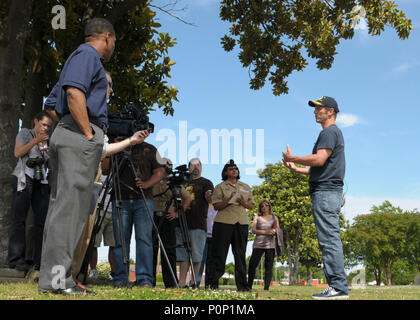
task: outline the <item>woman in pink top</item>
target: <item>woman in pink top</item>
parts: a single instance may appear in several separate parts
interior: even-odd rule
[[[262,200],[259,204],[259,213],[254,218],[252,228],[252,232],[257,235],[254,240],[252,253],[249,264],[248,275],[248,282],[249,288],[252,288],[253,281],[255,277],[255,272],[263,254],[265,253],[265,267],[264,286],[264,290],[269,290],[270,283],[272,278],[272,273],[273,263],[275,255],[276,236],[276,231],[279,225],[278,218],[272,214],[272,210],[270,202],[267,200]]]

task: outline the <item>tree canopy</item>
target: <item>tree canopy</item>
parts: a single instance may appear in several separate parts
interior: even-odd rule
[[[169,57],[168,50],[177,43],[168,33],[158,31],[160,25],[156,20],[156,14],[152,9],[151,0],[113,0],[99,1],[63,0],[58,3],[65,9],[65,29],[53,28],[52,23],[57,13],[51,12],[57,1],[51,0],[31,0],[19,1],[5,0],[0,2],[0,111],[3,120],[0,129],[0,156],[3,160],[0,164],[1,195],[0,200],[0,230],[4,237],[0,245],[0,263],[4,261],[7,251],[7,237],[10,220],[10,210],[11,196],[9,183],[10,175],[16,162],[12,152],[16,135],[19,128],[19,119],[22,119],[22,127],[31,127],[31,119],[42,109],[43,97],[47,96],[57,81],[62,68],[70,53],[84,42],[84,28],[87,21],[95,17],[104,17],[114,24],[117,40],[115,52],[110,62],[104,64],[105,69],[111,72],[114,85],[114,93],[108,106],[110,111],[114,111],[129,103],[133,103],[146,112],[160,108],[165,115],[173,115],[174,111],[173,103],[177,101],[178,89],[168,83],[172,67],[175,63]]]
[[[415,266],[420,272],[420,252],[419,248],[420,238],[420,214],[416,211],[403,211],[400,207],[395,207],[388,201],[386,201],[378,206],[373,206],[370,213],[357,216],[347,233],[350,249],[347,253],[352,256],[355,261],[362,262],[374,273],[378,286],[381,282],[381,276],[385,273],[386,284],[391,286],[392,280],[392,270],[395,262],[400,261],[405,261],[409,264]]]
[[[355,25],[358,19],[366,19],[369,35],[380,35],[384,30],[385,26],[389,26],[396,31],[400,39],[406,39],[413,28],[412,23],[393,1],[379,0],[286,0],[221,0],[220,15],[221,19],[230,23],[229,33],[222,38],[223,48],[227,51],[232,51],[237,45],[239,49],[239,59],[244,68],[249,68],[250,74],[250,88],[257,90],[264,86],[267,79],[271,82],[273,94],[278,95],[288,93],[288,85],[285,79],[294,71],[302,71],[308,64],[308,59],[315,59],[318,69],[328,69],[332,66],[340,41],[353,38]]]

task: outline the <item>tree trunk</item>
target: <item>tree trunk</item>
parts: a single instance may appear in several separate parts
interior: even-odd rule
[[[12,1],[9,10],[7,22],[4,29],[3,38],[0,44],[0,112],[2,119],[0,126],[0,232],[0,265],[5,265],[7,260],[8,237],[9,233],[11,217],[10,211],[12,191],[10,185],[10,176],[16,163],[13,153],[15,138],[17,134],[19,125],[18,118],[18,109],[21,104],[22,90],[22,78],[24,62],[23,56],[26,33],[32,10],[33,0],[24,0],[20,1]]]
[[[298,247],[299,249],[299,245],[298,241],[299,237],[297,236],[293,244],[291,240],[289,232],[288,233],[286,229],[284,232],[284,244],[286,248],[287,257],[288,257],[289,280],[289,285],[297,285],[298,276],[301,266],[301,262],[300,264],[299,260],[300,257]]]
[[[384,271],[386,280],[386,284],[387,286],[391,286],[392,284],[392,264],[384,264]]]
[[[288,244],[287,249],[288,260],[289,276],[289,285],[297,285],[298,277],[299,271],[300,273],[301,264],[299,261],[299,252],[295,250],[293,250]]]
[[[380,286],[381,282],[381,269],[379,267],[374,271],[375,281],[376,279],[377,286]]]
[[[32,122],[35,115],[42,110],[43,100],[43,87],[44,85],[41,71],[39,67],[39,60],[41,59],[42,51],[41,46],[47,45],[43,39],[44,32],[39,21],[35,20],[32,24],[31,35],[29,50],[32,50],[30,57],[28,74],[25,89],[25,106],[23,110],[22,123],[22,127],[28,128],[32,128],[33,123]]]
[[[307,265],[306,263],[306,270],[307,268],[306,277],[308,286],[312,286],[313,274],[311,269],[312,265],[313,264],[308,263]]]
[[[300,269],[300,263],[294,258],[290,256],[288,258],[289,276],[289,285],[297,285],[297,280]]]

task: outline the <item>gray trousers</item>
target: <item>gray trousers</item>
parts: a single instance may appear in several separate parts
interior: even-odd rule
[[[43,240],[39,285],[39,290],[51,290],[71,288],[75,286],[71,270],[74,252],[89,214],[89,207],[91,200],[93,184],[101,157],[104,140],[104,133],[100,128],[93,124],[91,126],[94,132],[94,138],[88,141],[70,115],[66,115],[61,120],[52,134],[50,145],[50,157],[52,168],[51,193],[48,213],[45,224]]]

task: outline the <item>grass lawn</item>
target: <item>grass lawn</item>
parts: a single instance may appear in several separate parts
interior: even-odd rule
[[[38,293],[37,284],[24,282],[17,283],[0,283],[0,300],[312,300],[312,294],[322,292],[324,288],[316,287],[290,286],[272,286],[268,292],[263,290],[261,286],[255,286],[252,292],[248,293],[241,292],[237,292],[235,287],[231,286],[221,286],[218,291],[199,289],[201,290],[177,289],[164,289],[161,284],[152,289],[143,288],[123,289],[118,289],[114,288],[108,283],[89,284],[88,286],[98,294],[94,296],[77,296],[69,297],[61,295],[51,294],[42,294]],[[420,286],[391,286],[389,287],[368,287],[365,289],[354,289],[350,291],[350,300],[420,300]]]

